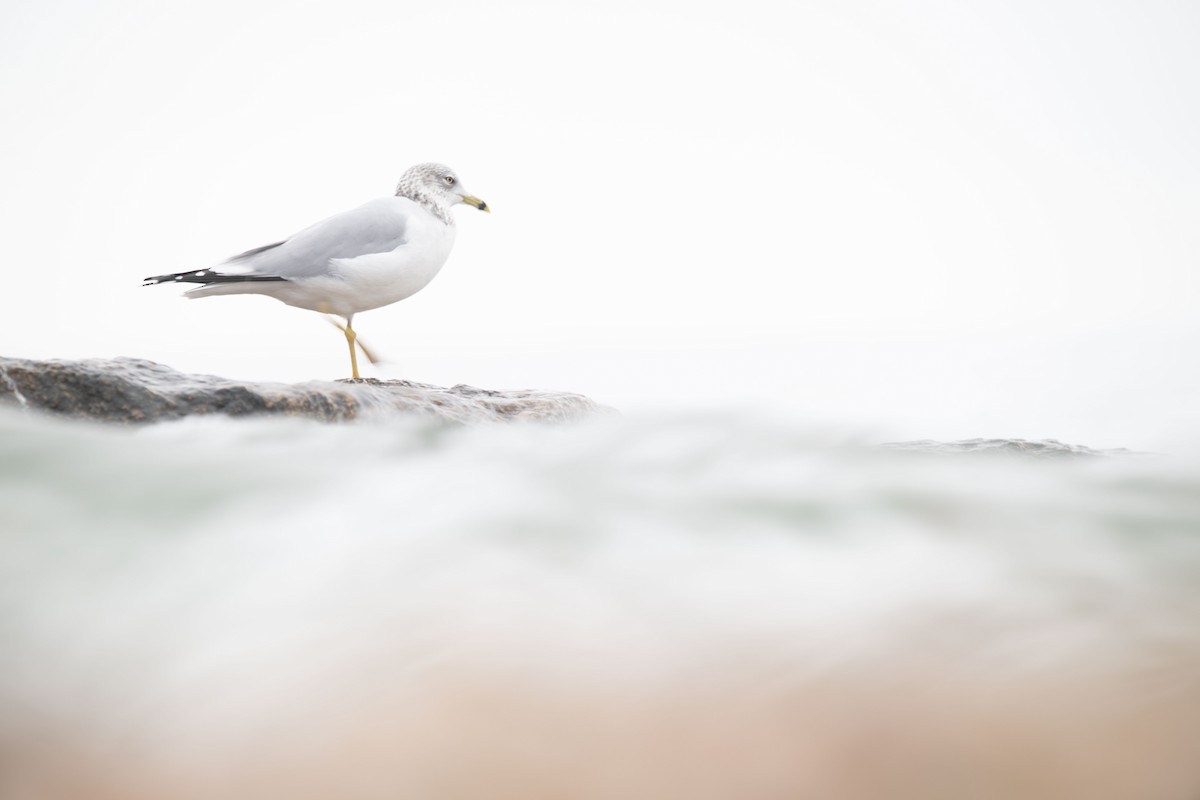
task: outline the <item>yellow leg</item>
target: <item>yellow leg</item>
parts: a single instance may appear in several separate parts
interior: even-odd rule
[[[352,368],[352,377],[356,380],[360,379],[357,363],[356,352],[356,334],[353,330],[351,324],[351,319],[348,318],[346,325],[343,329],[348,343]]]
[[[372,353],[365,343],[358,339],[356,333],[353,337],[358,347],[372,365],[382,363],[382,359]],[[342,324],[332,317],[326,317],[330,323],[346,334],[348,339],[351,338],[352,331],[348,331],[348,327]]]

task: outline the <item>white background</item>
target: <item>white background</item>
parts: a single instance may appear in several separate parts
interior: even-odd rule
[[[1188,2],[626,3],[500,2],[168,2],[55,0],[0,8],[0,297],[0,354],[31,357],[139,356],[186,370],[265,380],[333,379],[349,372],[343,337],[318,317],[259,296],[182,301],[175,287],[140,288],[142,276],[205,267],[391,190],[399,174],[415,161],[444,160],[494,209],[491,217],[460,206],[458,245],[442,274],[418,296],[356,319],[362,338],[396,363],[368,374],[450,384],[576,390],[624,408],[745,405],[884,435],[945,438],[988,436],[1054,437],[1097,446],[1163,447],[1200,426],[1196,268],[1200,239],[1200,6]]]

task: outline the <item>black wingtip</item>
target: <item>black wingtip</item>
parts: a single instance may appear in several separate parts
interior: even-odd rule
[[[148,277],[143,280],[142,286],[149,286],[164,283],[172,283],[217,284],[243,282],[261,282],[282,281],[287,279],[278,276],[262,275],[224,275],[216,273],[210,269],[204,269],[180,273]]]

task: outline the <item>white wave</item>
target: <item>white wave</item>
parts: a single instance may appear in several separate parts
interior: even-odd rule
[[[1003,797],[1175,798],[1200,792],[1193,747],[1200,730],[1200,468],[1173,457],[1033,459],[891,452],[837,440],[787,423],[730,415],[609,419],[570,426],[436,427],[415,423],[324,426],[293,421],[194,420],[140,429],[93,428],[7,412],[0,416],[0,755],[9,796],[560,798]]]

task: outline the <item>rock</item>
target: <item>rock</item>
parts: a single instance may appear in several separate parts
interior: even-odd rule
[[[176,419],[193,415],[223,414],[228,416],[269,415],[302,416],[324,421],[342,421],[400,413],[428,415],[447,422],[470,423],[518,420],[563,421],[610,410],[579,394],[524,390],[494,391],[463,385],[446,388],[400,380],[318,381],[297,384],[247,383],[206,375],[185,374],[155,362],[131,358],[42,361],[0,357],[0,402],[67,416],[108,422],[139,423]]]
[[[943,442],[931,440],[922,440],[886,443],[881,447],[891,450],[939,455],[944,454],[1008,454],[1041,458],[1067,458],[1082,457],[1086,458],[1123,455],[1144,455],[1124,448],[1101,450],[1066,443],[1053,439],[1038,440],[1010,439],[977,439]]]

